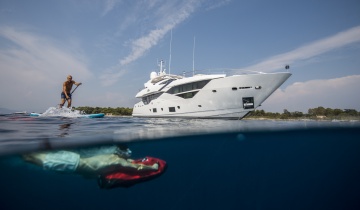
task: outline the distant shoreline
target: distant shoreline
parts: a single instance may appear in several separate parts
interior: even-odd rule
[[[287,118],[289,119],[274,118],[256,117],[246,117],[242,119],[245,120],[268,120],[285,121],[322,121],[324,122],[329,121],[327,122],[336,121],[342,121],[347,122],[356,121],[360,121],[360,117],[356,117],[342,118],[324,118],[320,119],[314,118]]]

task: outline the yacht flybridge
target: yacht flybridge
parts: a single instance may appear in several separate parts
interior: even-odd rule
[[[227,76],[224,74],[197,74],[189,77],[167,74],[163,68],[163,61],[159,63],[160,69],[159,73],[151,72],[149,81],[144,84],[145,88],[137,93],[136,97],[142,100],[134,105],[133,114],[134,117],[157,117],[206,118],[220,118],[241,119],[259,106],[279,87],[292,75],[288,72],[276,73],[255,73]]]

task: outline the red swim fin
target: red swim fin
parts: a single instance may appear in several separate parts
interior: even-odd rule
[[[152,165],[156,163],[159,165],[158,170],[144,170],[140,171],[134,170],[124,170],[124,168],[119,168],[119,172],[114,172],[104,175],[100,175],[98,178],[98,184],[100,188],[110,189],[117,187],[129,187],[141,182],[148,181],[155,178],[159,176],[165,172],[167,166],[166,162],[160,159],[152,157],[144,157],[146,158],[134,160],[133,163],[140,163],[146,165]]]

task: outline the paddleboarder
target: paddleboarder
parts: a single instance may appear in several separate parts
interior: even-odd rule
[[[74,92],[77,87],[83,83],[78,83],[73,80],[71,75],[69,75],[68,74],[67,79],[63,84],[61,95],[61,100],[60,107],[61,109],[64,105],[66,100],[68,102],[68,106],[66,107],[70,108],[71,106],[72,93]],[[72,86],[75,85],[77,86],[71,93]]]

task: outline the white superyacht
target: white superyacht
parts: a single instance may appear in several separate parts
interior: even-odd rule
[[[241,119],[259,106],[279,87],[292,75],[288,72],[274,73],[255,73],[227,76],[224,74],[195,74],[189,77],[167,74],[163,67],[163,61],[160,61],[160,69],[158,73],[151,72],[149,81],[144,84],[145,88],[136,94],[136,97],[142,100],[135,104],[133,110],[133,117],[169,118],[173,117],[180,118],[214,118]]]

